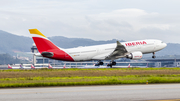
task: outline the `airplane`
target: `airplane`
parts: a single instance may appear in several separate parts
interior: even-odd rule
[[[21,64],[19,69],[24,69],[25,67],[24,68]]]
[[[12,67],[12,66],[8,64],[8,69],[22,69],[17,66]]]
[[[13,67],[12,66],[8,64],[8,69],[36,69],[47,68],[45,67],[35,67],[32,63],[30,67],[29,65],[25,66],[20,64],[19,67],[17,65]],[[38,64],[41,65],[43,64]]]
[[[53,68],[49,63],[48,65],[48,69],[52,69]]]
[[[152,53],[153,53],[152,59],[153,58],[155,58],[155,52],[161,50],[167,46],[168,45],[160,40],[152,39],[140,40],[127,42],[123,42],[121,43],[118,41],[115,43],[99,45],[89,46],[73,48],[65,49],[58,47],[54,44],[44,35],[38,30],[36,29],[29,29],[30,34],[32,34],[32,38],[34,41],[36,45],[39,52],[40,53],[34,55],[46,57],[47,58],[65,61],[71,61],[76,62],[85,61],[98,60],[98,62],[95,66],[103,65],[104,63],[100,60],[111,60],[110,64],[108,65],[112,68],[113,65],[116,65],[116,62],[114,60],[125,57],[129,59],[137,60],[142,58],[143,54]]]
[[[8,63],[8,69],[12,69],[12,68]]]
[[[31,65],[31,69],[35,69],[34,65],[32,63]]]
[[[64,64],[63,68],[66,68],[66,64]]]
[[[131,67],[129,63],[128,68],[130,68]]]

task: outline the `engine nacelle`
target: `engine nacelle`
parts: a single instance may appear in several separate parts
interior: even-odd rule
[[[142,52],[138,51],[137,52],[133,52],[127,55],[126,54],[126,58],[132,59],[135,60],[141,59],[143,55]]]

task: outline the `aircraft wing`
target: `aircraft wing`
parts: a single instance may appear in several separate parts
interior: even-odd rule
[[[125,47],[124,48],[124,44],[123,46],[119,41],[117,41],[117,45],[115,49],[110,55],[105,58],[108,59],[112,60],[117,59],[121,57],[125,57],[126,53],[128,53]]]

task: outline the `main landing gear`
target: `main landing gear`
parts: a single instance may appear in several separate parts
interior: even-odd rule
[[[96,66],[103,65],[104,63],[103,62],[99,60],[97,64],[94,65]]]
[[[108,64],[106,65],[109,66],[111,69],[113,65],[116,65],[116,62],[114,61],[112,61]],[[95,66],[99,66],[105,64],[103,62],[99,60],[97,64],[95,64]]]
[[[110,66],[111,69],[113,65],[116,65],[116,62],[115,61],[111,61],[107,66]]]
[[[155,53],[154,51],[153,54],[152,58],[156,58]]]

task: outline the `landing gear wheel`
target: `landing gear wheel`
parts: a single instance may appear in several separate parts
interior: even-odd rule
[[[110,65],[110,68],[112,68],[112,65]]]
[[[105,64],[101,61],[98,61],[98,63],[94,65],[97,66]]]
[[[153,54],[152,58],[156,58],[155,53],[154,51]]]
[[[113,61],[111,62],[106,66],[109,66],[111,69],[113,65],[116,65],[116,63],[117,62]]]
[[[113,60],[112,65],[116,65],[116,62],[114,61]]]

